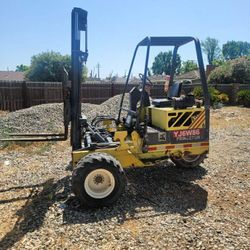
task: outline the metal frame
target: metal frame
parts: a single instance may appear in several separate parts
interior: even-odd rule
[[[126,81],[123,92],[120,104],[120,107],[118,115],[118,122],[120,119],[124,98],[127,88],[130,77],[134,63],[138,49],[142,46],[146,46],[147,48],[145,63],[144,71],[143,88],[142,86],[143,91],[145,90],[146,78],[148,74],[148,62],[150,50],[150,46],[174,46],[172,61],[171,65],[170,82],[170,86],[173,82],[173,79],[176,60],[178,49],[179,47],[191,42],[194,42],[195,46],[198,63],[203,91],[204,95],[204,102],[206,119],[205,126],[205,136],[207,140],[209,137],[209,121],[210,111],[209,113],[210,105],[209,94],[207,84],[202,55],[200,43],[199,39],[192,37],[186,36],[181,37],[148,37],[144,38],[141,42],[139,42],[135,49],[131,63]],[[143,94],[141,100],[141,106],[143,102]]]
[[[72,149],[75,150],[81,148],[81,121],[80,123],[81,115],[81,83],[82,67],[83,63],[86,63],[88,55],[87,42],[87,11],[79,8],[75,8],[72,10],[71,21],[71,56],[72,74],[71,79],[72,77],[71,100],[71,141]],[[82,52],[80,47],[81,43],[80,41],[81,37],[81,31],[85,31],[85,50],[86,51]]]

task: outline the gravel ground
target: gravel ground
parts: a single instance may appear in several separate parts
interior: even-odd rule
[[[249,159],[250,137],[250,110],[233,106],[211,111],[211,120],[212,124],[210,140],[210,155],[199,168],[192,170],[178,169],[170,162],[164,166],[158,166],[151,168],[126,170],[128,185],[124,194],[114,206],[95,210],[87,210],[79,206],[78,200],[70,193],[70,151],[69,142],[49,143],[37,143],[22,145],[10,145],[0,150],[0,171],[1,175],[0,184],[0,249],[179,249],[249,249],[249,218],[250,186],[249,177],[250,163]],[[60,119],[55,108],[63,106],[56,104],[46,104],[0,116],[0,129],[7,128],[12,131],[20,131],[31,123],[38,130],[46,124],[46,116]],[[120,98],[115,97],[101,106],[83,104],[85,113],[91,118],[95,112],[102,114],[108,111],[114,112],[114,104]],[[50,131],[57,128],[52,121],[50,127],[45,127]],[[21,114],[31,114],[31,118],[21,119]]]

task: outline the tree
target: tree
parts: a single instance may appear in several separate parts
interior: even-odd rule
[[[71,74],[71,59],[69,55],[62,55],[57,52],[52,51],[48,52],[44,52],[37,55],[32,56],[31,60],[31,64],[29,69],[26,74],[26,78],[33,81],[62,81],[62,71],[64,66],[69,73],[70,76]]]
[[[198,67],[195,61],[191,60],[189,60],[182,62],[182,63],[180,71],[182,73],[191,72],[189,71],[197,70],[198,68]]]
[[[29,68],[30,67],[22,64],[16,66],[16,70],[14,71],[19,72],[24,72],[28,70]]]
[[[169,75],[171,70],[172,56],[173,56],[172,51],[167,51],[169,52],[160,52],[155,58],[152,66],[152,70],[154,75],[160,75],[164,73]],[[180,73],[181,61],[180,57],[177,53],[175,69],[175,73],[178,74]]]
[[[223,55],[226,60],[229,60],[244,56],[249,56],[250,54],[250,43],[241,41],[229,41],[225,44],[223,44],[222,51]]]
[[[149,67],[148,70],[148,76],[151,77],[152,75],[152,73]]]
[[[217,58],[218,59],[213,60],[213,66],[218,67],[219,66],[223,66],[221,65],[225,64],[226,61],[225,60],[223,56],[222,55]]]
[[[201,45],[202,45],[203,52],[207,55],[207,59],[209,64],[213,65],[213,61],[219,59],[221,52],[221,51],[218,44],[218,40],[214,38],[207,37],[205,41],[202,41]]]

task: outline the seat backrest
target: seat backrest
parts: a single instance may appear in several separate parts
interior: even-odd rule
[[[129,93],[130,105],[130,110],[135,111],[136,111],[137,105],[137,104],[139,101],[141,97],[141,93],[139,89],[137,87],[133,87]]]
[[[173,83],[169,89],[167,97],[171,99],[173,97],[179,97],[181,92],[182,82],[176,82],[174,83]]]
[[[130,103],[130,110],[135,111],[137,110],[137,105],[141,98],[142,90],[140,90],[136,87],[133,87],[129,93]],[[144,92],[143,105],[145,107],[147,107],[151,105],[150,103],[150,99],[148,94],[145,90]]]
[[[128,111],[127,116],[125,120],[125,127],[127,128],[128,132],[131,132],[137,120],[139,113],[140,115],[142,111],[138,110],[138,103],[140,101],[142,93],[142,90],[137,87],[133,87],[129,93],[130,104],[130,108]],[[149,96],[147,92],[145,91],[144,90],[143,103],[142,107],[139,107],[141,109],[145,109],[145,107],[147,107],[151,105]]]

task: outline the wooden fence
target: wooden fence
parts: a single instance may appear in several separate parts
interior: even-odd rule
[[[5,110],[14,111],[20,109],[27,108],[36,105],[44,103],[49,103],[62,102],[63,98],[62,91],[62,84],[59,82],[34,82],[18,81],[0,81],[0,110]],[[86,103],[90,103],[99,104],[103,102],[111,97],[122,93],[124,88],[124,84],[110,83],[83,83],[81,89],[81,101]],[[228,94],[232,105],[236,103],[236,95],[239,90],[244,89],[250,89],[250,84],[221,84],[219,85],[213,85],[220,91]],[[154,85],[152,93],[152,98],[159,98],[164,97],[163,87],[163,83],[159,83]],[[191,91],[194,87],[200,84],[189,84],[187,85],[183,85],[183,87],[187,92]],[[129,84],[128,91],[133,87],[139,84]]]
[[[0,81],[0,110],[7,110],[12,111],[25,108],[44,103],[62,102],[62,84],[59,82],[52,83],[50,82],[36,82],[14,81]]]

